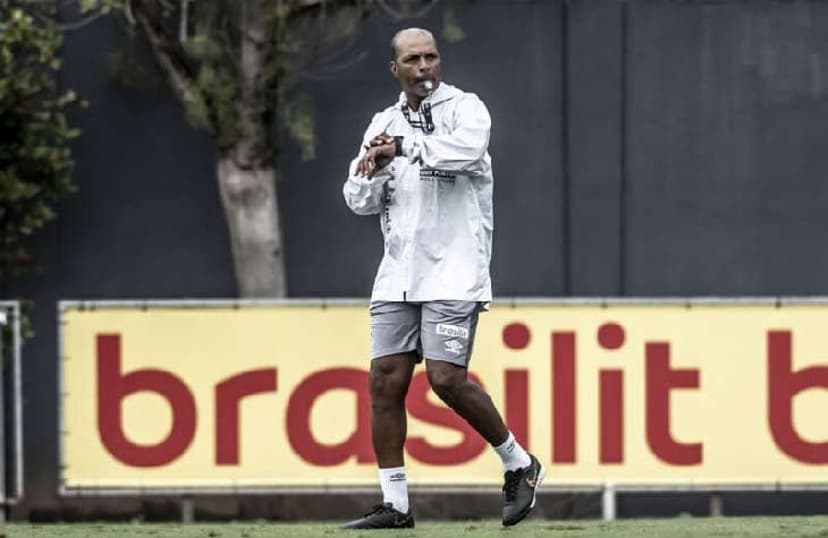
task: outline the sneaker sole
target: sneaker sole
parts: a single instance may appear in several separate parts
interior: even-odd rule
[[[518,516],[516,519],[507,523],[503,523],[504,526],[511,526],[515,525],[523,520],[531,511],[535,507],[536,501],[537,491],[541,485],[542,482],[545,477],[545,468],[541,463],[541,467],[533,494],[533,499],[529,506],[522,512]]]

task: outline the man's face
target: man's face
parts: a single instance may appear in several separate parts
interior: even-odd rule
[[[396,46],[396,59],[391,62],[391,70],[393,75],[400,83],[402,90],[407,94],[412,94],[425,98],[428,94],[424,82],[431,81],[433,85],[432,90],[436,89],[441,79],[441,60],[434,41],[427,35],[416,31],[399,36]]]

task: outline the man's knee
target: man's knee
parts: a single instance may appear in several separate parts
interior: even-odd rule
[[[372,398],[376,401],[382,399],[399,400],[404,398],[407,392],[410,381],[412,365],[406,357],[395,356],[393,357],[385,357],[372,360],[369,379]]]
[[[466,369],[444,361],[430,360],[427,363],[427,376],[433,391],[445,402],[450,402],[456,395],[458,391],[466,381],[467,377]]]

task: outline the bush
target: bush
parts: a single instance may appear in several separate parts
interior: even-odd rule
[[[56,206],[59,199],[74,189],[71,178],[73,164],[68,142],[80,133],[69,127],[66,118],[66,108],[81,102],[73,91],[58,92],[54,74],[60,66],[58,55],[61,36],[48,14],[28,12],[22,0],[0,0],[0,282],[6,282],[32,270],[36,265],[27,247],[29,237],[56,216]]]

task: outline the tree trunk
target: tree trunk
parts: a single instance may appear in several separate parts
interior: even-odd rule
[[[275,180],[275,170],[271,167],[243,169],[230,157],[221,157],[218,162],[218,177],[221,197],[228,225],[239,295],[243,297],[285,297],[287,292],[283,250]]]

